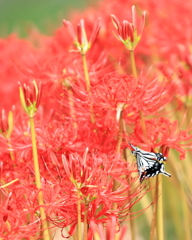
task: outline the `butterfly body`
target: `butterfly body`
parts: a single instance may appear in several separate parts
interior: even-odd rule
[[[166,161],[166,157],[161,153],[148,152],[140,149],[136,147],[129,143],[130,145],[130,146],[135,150],[131,152],[136,156],[138,170],[140,177],[140,182],[147,178],[153,177],[159,174],[162,174],[168,177],[172,176],[171,175],[165,171],[165,166],[163,162],[164,161]]]

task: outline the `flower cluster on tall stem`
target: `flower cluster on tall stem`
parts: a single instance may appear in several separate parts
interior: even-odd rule
[[[23,85],[19,83],[19,90],[21,103],[23,108],[29,117],[29,118],[33,118],[34,117],[39,106],[42,92],[42,88],[41,83],[37,85],[36,81],[34,79],[31,87],[25,84],[23,84]]]
[[[62,157],[64,172],[62,171],[64,178],[59,181],[61,181],[59,185],[63,187],[64,191],[68,190],[65,197],[65,201],[54,203],[54,207],[50,202],[50,210],[64,213],[60,216],[65,219],[63,227],[72,222],[72,226],[77,225],[78,233],[78,238],[81,238],[81,222],[85,223],[84,230],[85,228],[84,238],[90,234],[90,220],[94,219],[95,223],[107,223],[112,213],[116,216],[117,219],[115,224],[117,225],[128,215],[131,208],[140,198],[143,195],[140,193],[141,189],[138,184],[137,180],[132,178],[131,175],[135,170],[130,164],[122,161],[120,156],[115,155],[117,154],[108,155],[100,153],[91,153],[87,147],[82,157],[77,153],[75,154],[70,154],[68,158],[63,154]],[[114,179],[118,184],[117,188],[114,191]],[[52,217],[51,222],[57,225],[57,222]],[[53,178],[52,180],[52,184],[59,184]],[[62,192],[59,193],[61,199],[63,199]],[[69,217],[66,213],[72,211],[72,212]],[[129,189],[130,195],[126,195]],[[116,202],[116,207],[114,210],[114,205]],[[125,178],[121,176],[125,174]]]
[[[137,23],[135,6],[133,4],[132,9],[132,23],[128,22],[130,21],[124,20],[121,25],[117,17],[113,14],[111,14],[111,17],[113,24],[117,30],[117,35],[115,32],[114,34],[118,40],[120,40],[126,47],[129,51],[134,51],[134,50],[141,38],[145,23],[145,17],[146,13],[144,11],[142,15],[142,19],[139,26]]]
[[[37,85],[36,81],[32,81],[32,88],[29,86],[24,84],[23,87],[21,85],[19,88],[20,97],[22,106],[29,118],[30,122],[31,134],[32,148],[34,165],[34,169],[36,184],[37,189],[39,190],[38,197],[38,202],[41,207],[40,208],[40,212],[42,224],[43,238],[45,240],[49,240],[50,238],[48,229],[48,225],[44,208],[43,209],[44,201],[41,182],[41,178],[39,165],[38,154],[36,139],[35,124],[34,117],[38,109],[38,107],[40,103],[41,94],[42,94],[41,84]]]
[[[90,38],[88,42],[87,37],[87,36],[83,19],[81,19],[77,26],[77,33],[76,35],[72,25],[71,22],[64,20],[63,21],[65,27],[69,35],[77,49],[77,51],[81,54],[82,58],[84,73],[85,80],[86,84],[86,89],[90,96],[91,96],[91,86],[87,64],[86,54],[89,49],[90,49],[96,38],[99,32],[101,25],[99,17],[96,21]],[[90,106],[91,118],[91,122],[93,123],[95,122],[95,118],[92,105]]]
[[[137,79],[138,75],[137,76],[137,71],[135,63],[134,50],[141,38],[145,23],[145,17],[146,13],[144,12],[143,11],[142,18],[142,19],[139,26],[138,27],[136,16],[136,12],[134,4],[132,7],[132,23],[128,22],[130,21],[124,20],[121,25],[117,17],[113,14],[111,14],[111,17],[113,24],[117,30],[117,34],[114,33],[114,34],[119,41],[121,41],[130,52],[130,56],[132,69],[133,76]]]
[[[70,21],[64,20],[63,21],[65,27],[68,33],[68,34],[76,47],[78,52],[82,55],[85,55],[89,49],[90,49],[94,42],[99,32],[101,26],[100,19],[98,18],[95,23],[90,39],[88,41],[85,27],[84,21],[85,20],[81,19],[77,26],[77,33],[75,33],[73,26]]]

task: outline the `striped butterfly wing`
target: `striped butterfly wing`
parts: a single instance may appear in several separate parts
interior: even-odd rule
[[[129,143],[130,145],[135,151],[132,151],[132,152],[134,155],[139,154],[147,159],[150,159],[148,160],[153,159],[159,161],[166,161],[166,157],[161,153],[148,152],[140,149],[136,147]]]
[[[140,175],[141,176],[143,172],[144,172],[149,169],[153,168],[153,167],[157,161],[154,159],[154,155],[152,154],[150,155],[149,153],[145,155],[141,154],[141,152],[138,152],[134,155],[136,156],[138,171]]]
[[[162,161],[166,161],[166,157],[164,157],[162,153],[158,153],[150,152],[145,151],[138,148],[129,143],[130,145],[130,146],[135,150],[131,152],[136,156],[138,170],[140,177],[140,182],[141,182],[145,179],[151,177],[153,177],[161,173],[162,174],[168,177],[172,176],[169,173],[165,172],[165,166],[162,162]]]
[[[154,165],[151,167],[145,170],[140,176],[140,181],[141,183],[144,179],[148,178],[153,177],[159,174],[162,174],[168,177],[171,177],[171,174],[170,174],[165,171],[165,167],[164,163],[163,163],[156,161],[155,161]]]

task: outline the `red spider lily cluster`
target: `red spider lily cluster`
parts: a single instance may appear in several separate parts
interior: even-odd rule
[[[191,87],[192,67],[191,43],[192,35],[191,2],[169,1],[161,0],[157,2],[152,0],[142,1],[138,0],[133,7],[133,1],[104,0],[94,9],[89,9],[79,16],[75,16],[71,21],[63,20],[64,25],[51,38],[41,35],[31,36],[31,40],[22,40],[14,35],[0,41],[0,165],[0,240],[17,239],[31,239],[46,238],[44,221],[48,221],[50,230],[55,226],[63,229],[69,226],[67,235],[63,231],[63,236],[67,237],[79,230],[79,224],[84,223],[84,239],[114,239],[115,232],[119,232],[119,239],[123,239],[125,229],[118,230],[120,225],[131,213],[132,206],[140,200],[147,190],[144,182],[140,185],[136,167],[131,155],[131,150],[127,154],[126,148],[130,149],[129,142],[147,151],[161,151],[168,158],[169,149],[178,150],[181,159],[185,158],[186,151],[192,138],[190,124],[184,129],[180,128],[187,117],[187,106],[191,105]],[[172,117],[176,111],[184,111],[182,123]],[[184,13],[178,22],[178,12]],[[38,157],[38,166],[32,161]],[[107,225],[106,235],[102,226]],[[35,123],[35,133],[31,130]],[[183,32],[183,25],[188,30]],[[36,175],[39,170],[39,181]],[[43,210],[46,217],[42,217]],[[73,30],[77,25],[77,31]]]

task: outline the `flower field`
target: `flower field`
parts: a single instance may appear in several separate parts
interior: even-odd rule
[[[55,240],[67,238],[77,240],[176,240],[190,240],[192,236],[192,211],[191,166],[192,130],[191,113],[192,101],[192,1],[164,0],[134,0],[102,0],[80,12],[74,11],[49,36],[33,27],[29,30],[26,38],[22,38],[15,32],[0,39],[0,222],[0,240]]]

